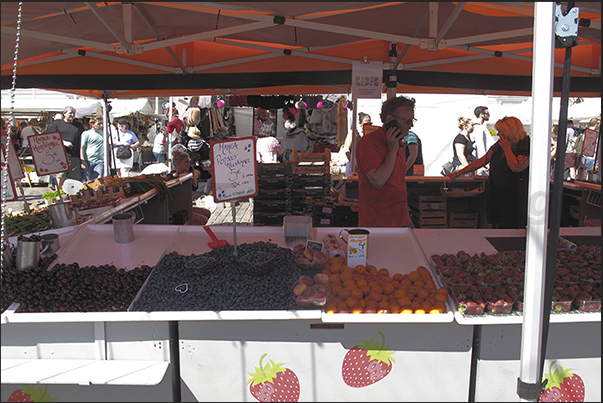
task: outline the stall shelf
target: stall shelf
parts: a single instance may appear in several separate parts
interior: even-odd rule
[[[467,317],[455,310],[455,322],[463,326],[473,329],[473,356],[476,363],[475,374],[472,380],[475,384],[475,401],[514,401],[518,399],[517,390],[517,381],[521,370],[520,359],[523,315],[485,315],[478,317]],[[549,370],[549,366],[554,364],[553,371],[559,365],[577,375],[584,384],[584,401],[601,401],[601,312],[585,312],[551,313],[544,369],[544,376]],[[509,241],[516,246],[526,237],[526,230],[486,229],[458,230],[433,230],[415,229],[414,233],[426,256],[430,256],[434,253],[454,253],[463,250],[469,254],[485,252],[486,254],[500,252],[489,240],[497,239]],[[572,228],[560,228],[560,235],[568,240],[577,242],[588,241],[600,245],[600,227],[588,227]]]
[[[521,341],[521,323],[490,322],[486,327],[479,322],[463,321],[453,309],[444,314],[411,315],[395,314],[324,314],[318,309],[300,309],[295,311],[147,312],[71,313],[31,313],[5,312],[2,323],[2,401],[24,384],[47,386],[52,397],[64,401],[122,401],[126,398],[142,401],[170,401],[170,392],[186,401],[256,401],[248,382],[262,360],[262,366],[271,362],[282,367],[292,383],[293,393],[298,401],[353,401],[374,400],[377,395],[381,401],[471,401],[502,401],[515,400]],[[490,236],[523,236],[520,230],[436,230],[368,228],[370,232],[368,261],[393,273],[413,271],[420,264],[430,269],[428,257],[432,251],[443,252],[463,249],[469,252],[490,252],[483,238]],[[600,315],[588,313],[589,320],[552,320],[547,358],[561,361],[564,368],[578,368],[586,386],[586,401],[600,401]],[[118,386],[77,378],[86,372],[74,371],[56,384],[31,372],[18,379],[13,359],[36,359],[41,368],[52,360],[122,361],[131,368],[140,360],[151,361],[152,380],[162,379],[158,384],[145,386],[141,383]],[[136,225],[133,245],[128,246],[135,254],[148,241],[146,261],[154,265],[165,253],[200,254],[209,251],[209,238],[199,226]],[[127,262],[127,254],[116,253],[111,226],[91,224],[70,241],[57,259],[81,258],[94,264],[111,261]],[[236,243],[270,241],[285,246],[282,227],[236,227]],[[350,361],[364,351],[355,347],[369,342],[374,353],[385,354],[385,360],[379,365],[366,358],[373,375],[356,375]],[[234,244],[234,227],[220,226],[212,228],[218,237]],[[320,241],[326,233],[338,234],[341,228],[316,228],[314,239]],[[93,239],[98,246],[87,256],[74,253]],[[576,235],[594,235],[592,228],[573,229]],[[174,323],[178,329],[175,335],[170,328]],[[476,337],[480,338],[480,348],[476,349]]]

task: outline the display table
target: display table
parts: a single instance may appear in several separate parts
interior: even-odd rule
[[[572,182],[564,181],[561,217],[561,226],[592,226],[601,227],[601,185],[589,182],[577,181]]]
[[[2,316],[2,401],[25,384],[47,385],[51,397],[64,401],[122,401],[126,399],[141,401],[256,401],[247,382],[266,353],[262,366],[272,361],[295,375],[299,385],[299,401],[471,401],[517,401],[516,385],[519,374],[521,339],[521,316],[486,318],[481,321],[464,319],[447,303],[448,312],[441,314],[327,314],[318,309],[302,309],[291,311],[204,311],[69,313],[22,313],[6,311]],[[135,226],[135,238],[131,244],[115,245],[111,227],[106,225],[86,225],[59,250],[57,261],[99,265],[109,263],[130,269],[142,263],[155,264],[167,253],[201,254],[209,251],[209,238],[199,226]],[[455,252],[462,249],[470,253],[497,251],[485,238],[492,236],[525,236],[525,230],[442,230],[369,228],[368,262],[393,273],[407,273],[422,265],[431,269],[428,258],[431,253]],[[557,358],[564,368],[574,368],[586,385],[586,401],[601,401],[601,344],[600,313],[551,315],[547,362]],[[354,377],[350,359],[362,341],[384,343],[393,360],[390,365],[373,367],[374,383],[358,387],[350,386],[350,377]],[[65,374],[56,372],[70,360],[85,360],[88,366],[101,359],[130,370],[127,374],[116,374],[114,383],[106,376],[91,377],[89,371],[71,370]],[[268,241],[285,246],[281,227],[237,227],[237,243]],[[595,236],[597,228],[561,228],[561,235]],[[213,227],[218,238],[234,244],[233,227]],[[327,233],[338,234],[341,228],[316,227],[314,239],[322,240]],[[53,373],[44,372],[55,359],[57,364]],[[35,366],[36,370],[20,371],[19,365]],[[99,368],[114,368],[112,364],[103,364]],[[476,349],[476,336],[481,347]]]

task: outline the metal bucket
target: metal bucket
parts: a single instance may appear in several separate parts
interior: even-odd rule
[[[69,204],[63,202],[49,205],[48,208],[51,216],[51,220],[54,228],[60,228],[65,227],[72,226],[76,225],[74,215]]]
[[[37,267],[39,262],[40,255],[41,249],[41,241],[25,241],[19,240],[17,247],[17,258],[16,266],[18,270],[23,270],[30,267]]]

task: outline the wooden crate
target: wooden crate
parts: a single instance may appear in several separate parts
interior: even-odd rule
[[[293,163],[294,164],[302,162],[324,162],[329,163],[331,159],[331,151],[327,148],[324,153],[300,153],[295,149],[292,150],[292,154],[291,158]]]
[[[440,228],[446,228],[447,222],[445,217],[420,217],[412,216],[411,218],[413,222],[416,226],[420,226],[420,228],[423,228],[437,226],[443,226]]]
[[[450,212],[449,215],[448,228],[478,228],[479,213],[476,212],[472,213],[460,213]]]
[[[320,165],[297,165],[295,163],[292,167],[293,174],[325,174],[330,173],[330,167],[328,164]]]
[[[445,198],[438,196],[423,196],[419,199],[411,198],[408,201],[408,205],[412,208],[419,210],[446,210],[446,202]]]

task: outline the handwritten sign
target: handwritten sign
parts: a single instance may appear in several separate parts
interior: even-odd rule
[[[6,164],[5,157],[5,151],[2,147],[1,157],[2,156],[1,162],[2,174],[0,177],[2,184],[1,188],[4,188],[4,180],[8,181],[7,182],[6,190],[2,190],[2,202],[13,201],[19,200],[16,193],[10,167]]]
[[[596,145],[599,132],[591,129],[586,129],[584,135],[583,145],[582,150],[582,154],[587,157],[594,157],[596,149]]]
[[[62,139],[60,132],[56,131],[47,133],[39,134],[28,137],[29,147],[33,158],[36,171],[39,176],[53,174],[61,172],[65,172],[70,170],[69,162]]]
[[[244,138],[230,139],[211,142],[210,147],[212,166],[212,182],[214,198],[214,202],[221,202],[258,196],[257,181],[256,144],[256,137],[242,137]]]

